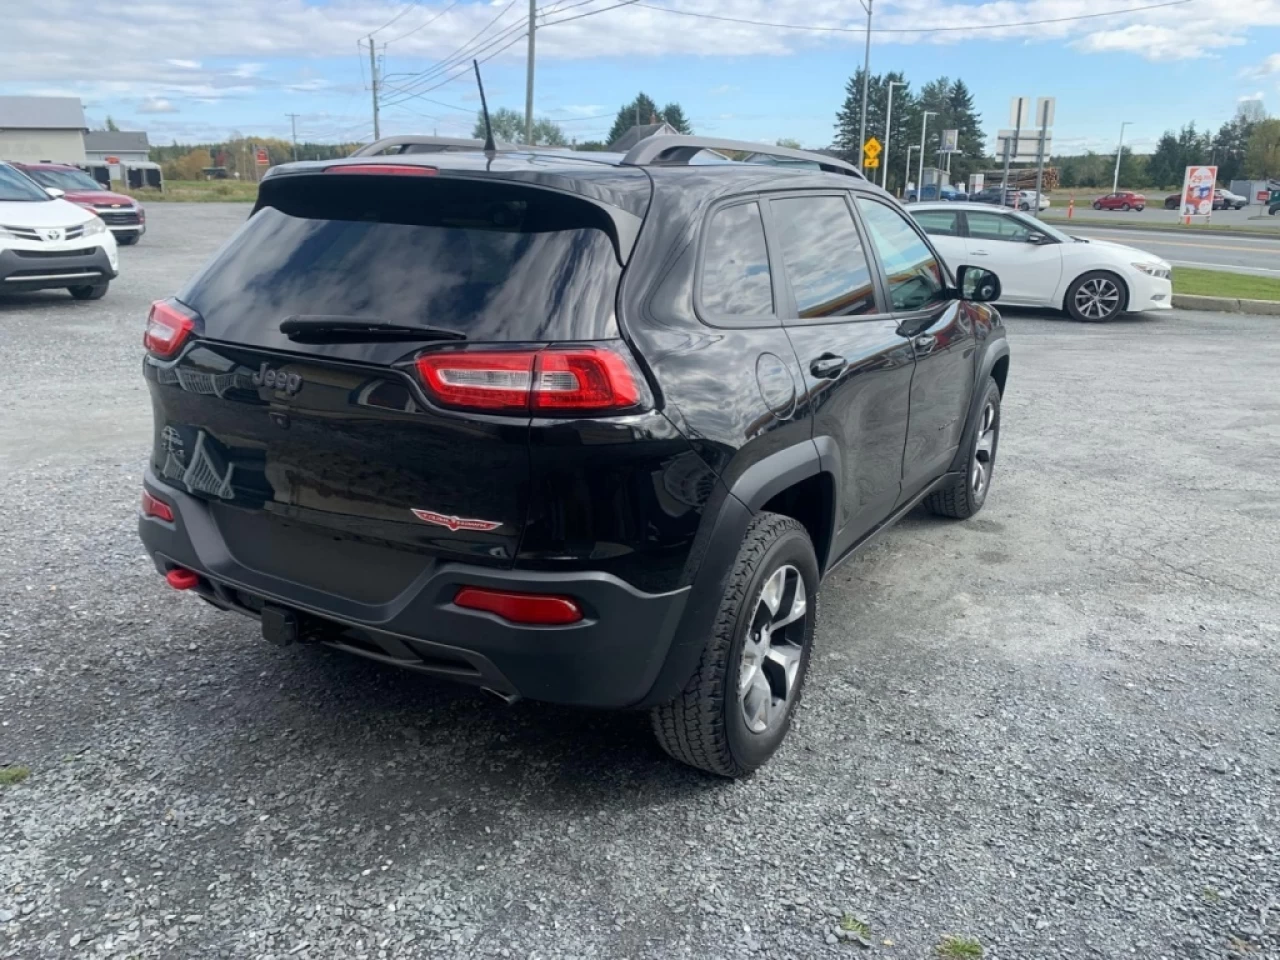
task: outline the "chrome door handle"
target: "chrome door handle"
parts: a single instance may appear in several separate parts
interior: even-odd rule
[[[818,378],[833,378],[839,375],[848,363],[844,358],[830,353],[826,353],[811,361],[810,371],[812,375]]]
[[[987,256],[990,254],[984,250],[971,250],[970,253],[975,256]]]
[[[937,344],[937,339],[935,335],[929,334],[924,334],[914,338],[914,346],[917,354],[928,353]]]

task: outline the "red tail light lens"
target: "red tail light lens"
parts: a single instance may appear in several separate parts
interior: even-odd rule
[[[356,164],[336,165],[325,168],[324,173],[329,174],[356,174],[424,176],[434,176],[438,174],[438,169],[434,167],[403,164],[373,163],[371,164]]]
[[[144,345],[149,352],[161,358],[169,358],[176,354],[194,327],[194,321],[192,317],[178,309],[170,301],[156,301],[151,307],[144,336]]]
[[[513,593],[474,587],[462,587],[456,594],[454,604],[460,607],[491,613],[515,623],[534,625],[567,625],[581,621],[584,617],[581,607],[572,599],[564,596]]]
[[[641,391],[638,376],[624,357],[612,349],[596,347],[552,348],[536,351],[451,351],[425,354],[416,360],[417,369],[433,396],[442,406],[496,413],[530,413],[554,416],[627,411],[640,403]]]
[[[148,491],[144,489],[142,496],[142,511],[144,516],[153,517],[168,522],[173,522],[174,516],[171,508],[168,504],[154,496]]]
[[[199,584],[199,575],[192,571],[184,568],[176,568],[167,572],[165,576],[166,580],[171,587],[178,590],[190,590]]]

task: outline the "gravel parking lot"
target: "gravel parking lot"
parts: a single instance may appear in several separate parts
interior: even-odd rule
[[[947,934],[979,941],[988,959],[1280,957],[1280,387],[1280,326],[1275,318],[1179,313],[1086,327],[1049,314],[1009,316],[1013,359],[995,487],[982,515],[966,524],[913,515],[827,583],[807,701],[787,746],[748,782],[720,782],[670,763],[652,743],[644,716],[583,713],[524,702],[509,708],[478,694],[319,650],[268,647],[254,624],[167,589],[137,542],[135,512],[152,424],[139,366],[147,303],[173,291],[249,212],[245,206],[155,204],[143,243],[123,251],[124,275],[98,304],[51,292],[0,300],[4,413],[0,425],[0,764],[15,783],[0,783],[0,958],[539,958],[934,957]],[[867,947],[845,940],[861,920]]]

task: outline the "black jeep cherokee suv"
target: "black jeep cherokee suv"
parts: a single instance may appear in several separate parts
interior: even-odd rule
[[[992,274],[970,267],[954,280],[926,237],[894,201],[846,164],[818,155],[776,150],[795,163],[689,162],[705,148],[759,150],[756,144],[656,136],[623,156],[508,151],[493,155],[417,137],[394,141],[399,153],[278,167],[264,180],[254,215],[176,298],[155,303],[147,323],[144,371],[154,408],[154,454],[145,478],[140,534],[162,575],[218,607],[260,618],[266,638],[280,644],[313,640],[402,667],[479,685],[497,694],[591,707],[650,709],[657,738],[672,757],[720,775],[738,776],[763,764],[783,740],[806,677],[821,579],[876,533],[923,501],[936,513],[965,519],[980,509],[990,487],[1009,357]]]

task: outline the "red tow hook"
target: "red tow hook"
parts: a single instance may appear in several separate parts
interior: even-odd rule
[[[169,570],[165,575],[166,582],[173,588],[179,590],[189,590],[198,585],[200,578],[198,574],[190,570],[182,568]]]

